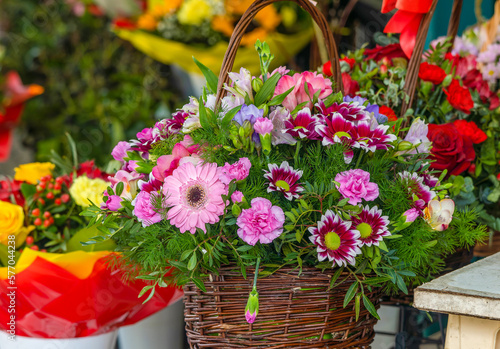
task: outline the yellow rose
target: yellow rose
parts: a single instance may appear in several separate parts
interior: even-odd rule
[[[4,244],[8,244],[9,235],[17,235],[20,231],[24,224],[25,215],[22,207],[5,201],[0,201],[0,243]]]
[[[213,17],[213,13],[212,8],[209,3],[205,0],[186,0],[182,5],[177,15],[178,19],[181,24],[190,25],[200,25],[204,20],[209,20]]]
[[[27,182],[31,184],[36,184],[43,177],[52,174],[52,170],[56,167],[54,164],[48,162],[42,163],[37,162],[31,163],[21,165],[15,169],[15,174],[14,179],[16,180],[23,181]]]
[[[90,179],[85,176],[81,176],[76,178],[73,183],[69,190],[71,196],[74,200],[79,206],[86,207],[90,206],[90,201],[97,205],[103,202],[102,201],[103,192],[106,190],[110,183],[98,178],[94,179]]]

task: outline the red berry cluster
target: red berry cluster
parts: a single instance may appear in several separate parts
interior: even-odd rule
[[[42,229],[48,228],[54,224],[54,218],[51,212],[47,210],[42,211],[44,207],[49,207],[52,205],[59,206],[70,201],[70,196],[67,192],[67,188],[69,184],[67,176],[54,178],[50,175],[42,177],[36,187],[35,202],[37,207],[31,210],[30,214],[34,219],[33,223],[37,228]]]

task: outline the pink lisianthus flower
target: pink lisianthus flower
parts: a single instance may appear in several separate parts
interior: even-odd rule
[[[405,217],[406,223],[414,222],[420,215],[420,211],[416,208],[411,208],[403,213],[403,214]]]
[[[115,212],[122,207],[121,203],[123,200],[120,196],[116,195],[112,195],[108,197],[107,201],[101,204],[101,209],[107,209]]]
[[[239,228],[237,232],[238,236],[244,241],[250,245],[254,246],[257,242],[264,243],[270,243],[282,234],[285,217],[283,210],[278,206],[273,206],[271,202],[267,199],[259,197],[252,199],[250,208],[242,210],[242,212],[237,219],[237,225]]]
[[[245,157],[246,158],[240,158],[235,164],[230,164],[226,162],[224,166],[219,169],[219,178],[221,182],[227,185],[233,180],[239,181],[245,179],[248,175],[251,167],[251,163],[249,159]]]
[[[113,149],[112,153],[111,154],[114,159],[123,163],[124,162],[124,158],[127,157],[127,151],[129,151],[131,147],[131,146],[128,142],[124,141],[120,141]]]
[[[319,99],[323,99],[332,93],[332,82],[316,72],[304,72],[302,73],[297,73],[292,76],[285,75],[279,80],[275,90],[274,96],[284,93],[293,87],[294,88],[291,93],[287,96],[283,102],[283,104],[289,111],[293,111],[298,105],[304,102],[308,103],[303,107],[313,108],[312,100],[314,95],[317,91],[321,91],[319,95]],[[305,87],[306,83],[309,94],[306,91]]]
[[[174,145],[172,152],[172,154],[160,156],[157,160],[157,165],[153,168],[152,173],[154,177],[158,180],[163,181],[166,177],[170,176],[175,169],[183,163],[188,161],[195,164],[201,160],[197,154],[199,147],[200,146],[192,144],[192,140],[189,135],[184,136],[184,140]],[[191,159],[184,159],[188,157]]]
[[[269,134],[272,132],[273,128],[273,124],[271,120],[267,118],[261,117],[256,120],[256,121],[254,125],[254,131],[260,135],[264,135]]]
[[[434,199],[429,202],[427,207],[424,210],[424,217],[428,224],[435,230],[439,231],[443,231],[447,229],[453,218],[453,214],[455,209],[455,204],[453,200],[449,199],[444,199],[440,201],[438,199]]]
[[[211,163],[198,163],[196,166],[190,162],[186,162],[173,171],[172,175],[166,178],[163,185],[163,192],[165,196],[165,205],[172,208],[168,209],[167,219],[183,233],[187,231],[194,234],[197,228],[202,229],[206,234],[206,224],[213,224],[218,222],[220,216],[224,213],[225,205],[222,195],[227,195],[227,191],[226,187],[218,178],[217,164]]]
[[[377,184],[370,182],[370,173],[359,169],[353,169],[337,174],[334,180],[341,185],[337,188],[344,198],[349,198],[349,204],[356,205],[363,199],[367,201],[374,201],[379,195],[379,189]]]
[[[132,202],[132,204],[134,207],[133,213],[138,219],[142,224],[143,227],[146,227],[150,225],[161,221],[162,219],[161,215],[153,206],[151,202],[153,195],[160,195],[156,193],[150,193],[146,191],[141,191]]]
[[[243,193],[240,191],[234,191],[231,196],[231,201],[232,199],[233,203],[237,203],[242,202],[242,201],[244,197]]]

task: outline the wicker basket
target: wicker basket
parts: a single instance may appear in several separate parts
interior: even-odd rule
[[[191,348],[300,348],[304,349],[335,348],[369,348],[374,336],[373,327],[377,321],[362,305],[359,320],[355,321],[354,301],[343,309],[344,296],[355,279],[347,273],[341,275],[339,280],[348,277],[343,283],[329,290],[330,280],[335,270],[323,273],[316,268],[304,267],[299,277],[299,269],[283,268],[271,275],[258,280],[257,287],[259,294],[259,313],[254,324],[248,324],[245,319],[244,312],[249,293],[252,289],[252,277],[244,279],[238,267],[226,267],[220,270],[219,276],[212,275],[209,281],[205,282],[207,292],[202,292],[193,284],[189,284],[184,287],[185,321],[188,340]],[[378,291],[369,293],[365,290],[366,294],[378,309],[380,295]],[[254,271],[248,270],[248,275],[252,275]]]
[[[494,231],[496,232],[491,233],[490,238],[481,243],[476,244],[475,248],[474,249],[474,256],[479,257],[485,257],[490,256],[496,253],[500,252],[500,232],[498,231]]]

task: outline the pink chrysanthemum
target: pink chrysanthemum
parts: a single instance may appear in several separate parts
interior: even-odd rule
[[[369,122],[364,121],[359,123],[358,123],[357,127],[355,127],[352,133],[352,136],[354,140],[353,147],[364,149],[366,151],[375,152],[375,150],[380,149],[386,150],[390,147],[393,147],[390,143],[396,140],[398,138],[392,134],[386,134],[389,127],[388,125],[380,125],[372,130]]]
[[[420,177],[416,172],[411,173],[407,171],[398,174],[404,186],[408,188],[408,194],[409,198],[413,200],[416,207],[422,210],[426,207],[429,202],[436,197],[436,193],[429,188],[424,182],[424,178]]]
[[[291,200],[299,197],[299,193],[303,191],[303,187],[299,186],[298,180],[302,177],[303,171],[294,170],[292,167],[290,167],[287,161],[283,161],[279,167],[275,164],[268,164],[269,171],[264,170],[265,172],[264,177],[270,181],[269,186],[266,192],[278,191],[282,192],[287,200]]]
[[[309,230],[312,235],[310,238],[311,242],[317,246],[318,259],[323,262],[326,258],[339,266],[347,266],[348,263],[354,266],[356,262],[355,257],[361,253],[360,247],[361,243],[360,238],[360,232],[352,228],[352,222],[347,221],[343,221],[334,213],[329,209],[318,223],[316,227],[310,227]]]
[[[171,207],[168,212],[167,219],[183,233],[189,230],[193,235],[196,231],[196,228],[200,228],[206,233],[205,224],[213,224],[219,221],[219,216],[223,215],[225,205],[221,195],[227,195],[227,191],[226,187],[219,179],[217,169],[217,165],[212,163],[194,165],[189,162],[183,164],[173,171],[172,175],[164,179],[163,192],[166,198],[165,203],[167,207]]]
[[[389,221],[388,216],[382,216],[382,210],[379,210],[377,205],[370,209],[369,206],[365,206],[359,215],[351,217],[352,221],[353,227],[360,232],[360,240],[363,244],[361,246],[365,245],[369,246],[373,245],[378,246],[383,237],[391,234],[388,229]]]
[[[293,137],[302,139],[305,138],[313,140],[322,139],[319,135],[315,130],[316,126],[320,124],[320,120],[316,117],[311,115],[311,112],[309,108],[305,108],[298,112],[295,118],[290,115],[288,119],[285,122],[286,133],[292,135]]]
[[[337,113],[341,115],[344,119],[356,123],[362,121],[370,121],[370,113],[365,110],[365,106],[356,102],[357,103],[350,103],[346,102],[338,103],[333,103],[330,107],[326,107],[322,101],[316,104],[320,114],[325,117],[332,116]]]

